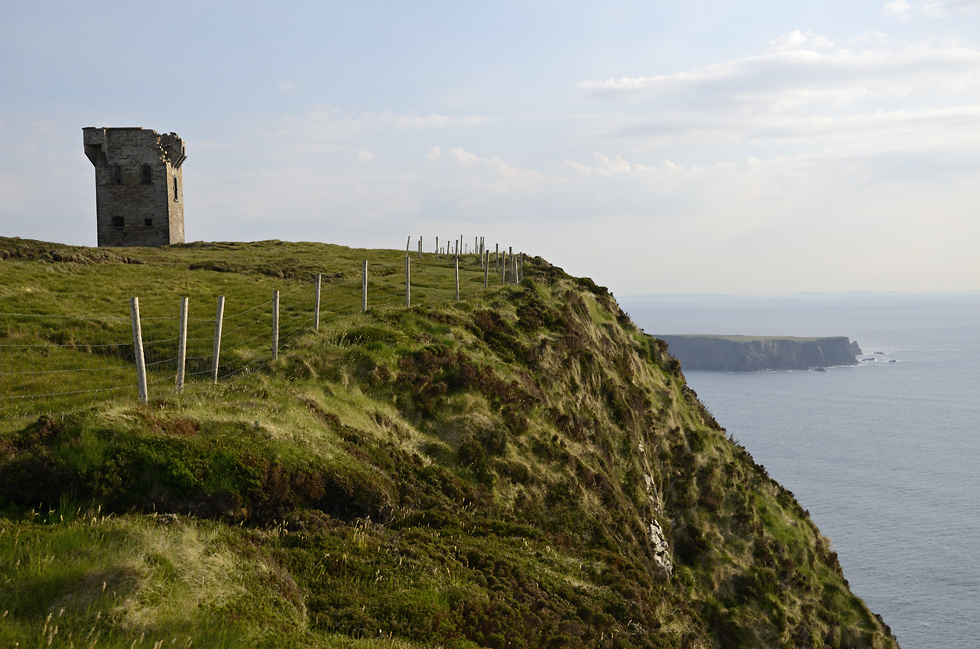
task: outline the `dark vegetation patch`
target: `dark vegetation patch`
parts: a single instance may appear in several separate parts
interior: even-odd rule
[[[67,497],[82,501],[97,501],[109,511],[173,512],[229,520],[245,520],[259,523],[283,518],[287,512],[300,508],[313,508],[347,521],[366,516],[381,521],[390,518],[395,497],[391,478],[370,466],[336,466],[306,462],[284,462],[247,424],[211,425],[200,435],[198,423],[184,419],[144,421],[139,428],[101,432],[87,427],[88,422],[43,418],[17,435],[0,470],[0,507],[54,508]]]
[[[126,255],[120,255],[104,249],[64,245],[16,238],[0,237],[0,260],[12,260],[67,263],[81,265],[106,264],[146,264],[142,259]]]
[[[398,364],[400,370],[393,383],[401,410],[410,418],[430,417],[444,405],[448,396],[465,392],[475,392],[485,397],[504,417],[513,432],[519,434],[527,429],[527,421],[521,410],[532,406],[535,402],[534,396],[523,389],[517,380],[507,381],[499,376],[490,365],[477,363],[466,354],[441,345],[434,345],[401,358]]]

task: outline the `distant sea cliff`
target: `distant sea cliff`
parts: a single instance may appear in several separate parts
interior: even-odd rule
[[[797,370],[820,369],[831,366],[854,365],[858,363],[856,356],[862,353],[858,344],[843,336],[816,338],[703,335],[660,335],[668,344],[670,353],[680,361],[684,369],[693,370],[739,372],[748,372],[766,370]]]

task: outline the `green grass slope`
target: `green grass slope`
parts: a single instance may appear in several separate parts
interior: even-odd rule
[[[451,268],[444,258],[418,261],[412,308],[403,307],[404,253],[273,242],[105,251],[0,238],[0,352],[5,390],[45,390],[62,396],[3,404],[0,444],[0,646],[34,647],[898,647],[885,624],[851,593],[829,544],[790,493],[779,485],[706,413],[663,344],[634,327],[606,290],[539,260],[528,260],[522,285],[484,287],[478,259],[463,261],[463,300],[455,302]],[[212,384],[199,375],[178,395],[162,362],[147,404],[138,403],[133,387],[93,395],[80,389],[126,367],[125,353],[107,354],[92,339],[117,341],[129,325],[126,298],[139,294],[145,315],[169,326],[179,295],[191,295],[192,315],[206,321],[218,293],[244,308],[264,302],[273,288],[303,293],[314,273],[328,273],[331,301],[318,332],[300,325],[278,357]],[[68,371],[30,384],[19,374],[53,359],[56,367],[94,367],[95,377]],[[360,314],[360,260],[373,268],[371,309]],[[265,341],[238,345],[233,360],[248,365]],[[30,317],[39,313],[82,316],[105,313],[106,321]]]

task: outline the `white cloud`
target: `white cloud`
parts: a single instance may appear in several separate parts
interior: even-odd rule
[[[445,158],[455,163],[449,168],[443,167],[439,182],[441,187],[448,187],[457,200],[469,205],[485,202],[487,196],[504,196],[512,198],[532,192],[546,191],[548,187],[562,181],[560,174],[523,168],[508,163],[496,156],[481,157],[460,147],[455,147],[437,157]]]
[[[216,169],[198,173],[192,178],[185,169],[188,237],[194,239],[227,239],[226,230],[231,223],[250,232],[250,238],[278,238],[298,240],[344,240],[336,233],[346,231],[352,236],[377,227],[379,223],[397,221],[419,213],[419,202],[414,179],[408,174],[387,174],[382,177],[360,173],[325,173],[313,166],[295,166],[234,172],[224,169]],[[224,220],[206,220],[193,216],[207,213],[224,215]],[[196,199],[191,192],[205,186],[209,189]]]
[[[809,50],[833,48],[836,44],[825,35],[814,34],[812,31],[802,32],[799,30],[795,30],[769,42],[769,49],[776,51],[797,50],[802,49]]]
[[[911,19],[912,9],[912,5],[906,0],[893,0],[895,1],[885,3],[882,7],[882,12],[886,14],[896,16],[903,21],[907,21]]]
[[[295,87],[295,83],[291,81],[279,81],[277,84],[278,89],[282,92],[287,92],[291,90]]]
[[[488,122],[492,119],[482,115],[451,116],[432,113],[425,115],[404,115],[388,110],[379,113],[355,112],[343,114],[337,109],[328,105],[320,105],[301,115],[285,117],[276,132],[277,137],[293,138],[308,142],[341,141],[366,131],[401,130],[419,130],[443,128],[476,126]]]
[[[371,152],[364,150],[360,150],[358,153],[358,160],[362,162],[372,161],[376,158]]]
[[[923,12],[932,17],[944,17],[949,14],[954,13],[967,13],[980,12],[980,0],[945,0],[945,1],[929,3],[923,6]]]
[[[429,160],[433,160],[439,158],[442,154],[439,146],[433,146],[428,149],[427,157]]]
[[[731,151],[714,154],[722,159],[751,155],[753,151],[765,151],[768,158],[773,152],[827,157],[861,155],[877,155],[902,152],[909,154],[946,147],[980,152],[980,105],[968,105],[939,108],[909,109],[894,107],[889,110],[875,109],[838,115],[818,114],[799,115],[736,113],[712,118],[711,114],[692,111],[663,111],[650,115],[627,115],[609,114],[590,117],[591,123],[582,123],[582,130],[590,132],[594,141],[605,145],[636,152],[656,151],[697,152],[709,162],[713,151]],[[634,163],[629,169],[636,171],[640,168]]]
[[[591,165],[572,160],[566,160],[560,168],[574,173],[589,175],[594,174],[598,176],[625,176],[632,177],[648,171],[656,171],[655,167],[630,162],[624,159],[620,154],[616,154],[611,157],[605,154],[598,152],[594,153],[595,164]]]
[[[749,112],[780,112],[806,105],[825,104],[838,107],[861,101],[901,98],[916,95],[934,101],[953,92],[980,88],[980,51],[952,44],[937,46],[927,43],[853,50],[842,46],[825,52],[808,35],[796,32],[785,37],[779,47],[795,45],[796,49],[783,49],[764,54],[664,75],[591,80],[580,83],[578,87],[597,99],[623,98],[634,102],[648,100],[659,104],[723,114],[730,110]]]
[[[480,161],[480,159],[474,154],[468,152],[461,148],[457,147],[450,150],[448,153],[457,163],[463,166],[470,166]]]

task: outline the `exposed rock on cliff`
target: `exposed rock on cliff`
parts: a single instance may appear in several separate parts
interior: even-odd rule
[[[743,372],[766,370],[803,370],[833,366],[857,364],[856,353],[860,353],[859,345],[845,337],[808,338],[699,335],[666,335],[660,337],[667,342],[671,353],[681,361],[683,367],[688,370]]]

